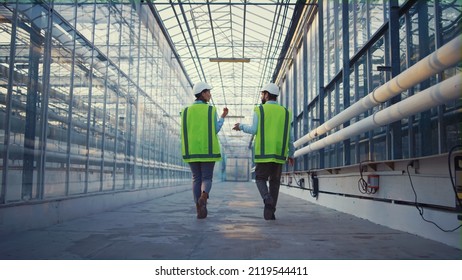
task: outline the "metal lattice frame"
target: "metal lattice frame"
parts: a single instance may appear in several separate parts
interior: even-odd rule
[[[253,107],[259,103],[260,90],[263,85],[271,81],[274,72],[286,37],[297,2],[293,0],[273,1],[210,1],[205,2],[176,0],[178,1],[157,1],[153,2],[175,46],[177,52],[192,82],[205,81],[213,86],[212,95],[212,103],[220,112],[225,106],[230,109],[230,118],[226,122],[220,133],[223,148],[231,150],[233,155],[249,156],[248,145],[251,135],[239,136],[231,129],[235,122],[252,123]],[[246,58],[249,62],[234,63]],[[211,62],[210,58],[217,58],[219,62]],[[223,58],[228,58],[225,63]]]

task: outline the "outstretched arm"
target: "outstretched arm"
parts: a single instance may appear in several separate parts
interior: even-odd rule
[[[233,128],[233,130],[240,131],[242,131],[246,133],[255,135],[257,131],[258,122],[258,118],[256,114],[254,114],[253,119],[252,125],[248,125],[239,123],[236,123]]]

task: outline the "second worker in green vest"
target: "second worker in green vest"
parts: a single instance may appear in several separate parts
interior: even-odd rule
[[[277,101],[279,94],[279,88],[275,83],[270,83],[261,88],[261,97],[262,105],[257,106],[254,111],[254,116],[252,125],[248,125],[236,123],[232,129],[255,135],[254,142],[254,150],[255,174],[256,184],[264,203],[264,211],[263,215],[266,220],[274,220],[280,185],[281,174],[283,165],[288,161],[290,165],[294,164],[293,154],[294,155],[292,120],[292,113],[286,108],[280,105]],[[269,187],[267,183],[269,180]]]

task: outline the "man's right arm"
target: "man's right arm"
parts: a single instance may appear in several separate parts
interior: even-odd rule
[[[240,130],[246,133],[250,134],[255,135],[257,131],[258,119],[257,115],[255,114],[254,113],[252,125],[240,124],[239,125],[239,130]]]

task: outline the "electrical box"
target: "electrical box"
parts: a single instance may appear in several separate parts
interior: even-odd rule
[[[368,191],[373,194],[377,192],[379,188],[379,175],[373,174],[367,176],[368,182]]]
[[[316,175],[317,174],[311,174],[311,185],[312,189],[311,193],[312,197],[317,197],[319,193],[319,181]]]

